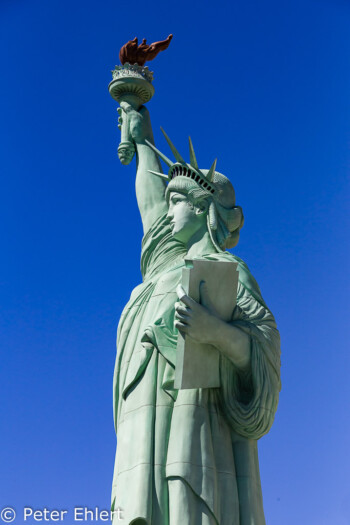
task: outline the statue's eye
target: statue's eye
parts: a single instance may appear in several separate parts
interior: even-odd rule
[[[182,201],[182,199],[177,197],[176,197],[172,199],[173,204],[175,205],[180,202]]]

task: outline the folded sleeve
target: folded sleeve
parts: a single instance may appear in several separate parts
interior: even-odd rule
[[[280,339],[274,318],[260,296],[260,289],[252,290],[240,283],[238,288],[237,303],[231,323],[241,329],[250,336],[251,356],[249,369],[243,373],[237,369],[229,359],[221,355],[220,367],[221,381],[220,397],[223,411],[232,429],[241,436],[254,439],[258,439],[267,433],[271,427],[277,407],[281,387],[280,376]]]

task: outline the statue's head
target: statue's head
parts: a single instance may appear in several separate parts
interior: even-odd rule
[[[193,237],[198,232],[204,232],[206,228],[206,220],[208,209],[207,201],[204,199],[198,199],[191,197],[191,182],[187,179],[178,177],[178,184],[173,189],[166,193],[168,208],[167,217],[170,223],[173,237],[180,241],[186,245]]]
[[[128,165],[132,160],[134,156],[135,152],[135,147],[133,143],[131,142],[121,142],[118,148],[118,155],[120,160],[123,165]]]
[[[173,163],[153,146],[149,144],[158,154],[170,168],[167,176],[160,174],[169,180],[165,195],[169,207],[168,216],[171,224],[173,236],[185,244],[190,240],[195,233],[204,227],[209,233],[211,239],[217,251],[224,251],[235,246],[239,239],[239,233],[244,221],[243,213],[241,207],[235,205],[235,192],[230,180],[224,175],[215,171],[216,160],[209,170],[199,169],[197,163],[192,144],[190,139],[190,164],[186,163],[179,154],[165,133],[163,132],[172,150],[177,162]]]

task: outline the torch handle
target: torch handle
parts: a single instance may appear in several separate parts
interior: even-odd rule
[[[138,111],[142,105],[142,101],[139,97],[134,94],[123,94],[118,100],[121,106],[118,110],[119,116],[118,122],[118,126],[121,131],[121,141],[118,149],[118,153],[120,160],[123,164],[129,164],[133,158],[135,153],[135,148],[133,139],[130,130],[130,119],[128,110],[128,106],[130,106],[136,111]]]
[[[125,112],[122,108],[118,108],[118,112],[119,116],[118,121],[118,126],[121,131],[121,143],[129,142],[132,143],[133,141],[130,131],[129,122],[129,118],[128,113]]]

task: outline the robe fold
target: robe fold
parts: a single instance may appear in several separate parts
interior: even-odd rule
[[[233,260],[238,262],[239,280],[236,306],[231,322],[249,335],[251,344],[251,359],[249,371],[241,373],[227,357],[220,355],[221,388],[176,390],[174,384],[176,357],[177,331],[174,327],[175,304],[177,300],[176,287],[181,281],[186,252],[183,246],[172,237],[169,225],[163,215],[146,234],[142,244],[141,267],[143,282],[134,289],[118,323],[117,354],[114,378],[114,413],[117,438],[117,447],[112,492],[112,509],[121,509],[124,524],[129,525],[135,522],[150,525],[265,525],[264,519],[256,441],[270,430],[277,406],[280,387],[280,351],[279,336],[273,316],[264,302],[257,284],[243,261],[227,252],[204,256],[212,260]]]

